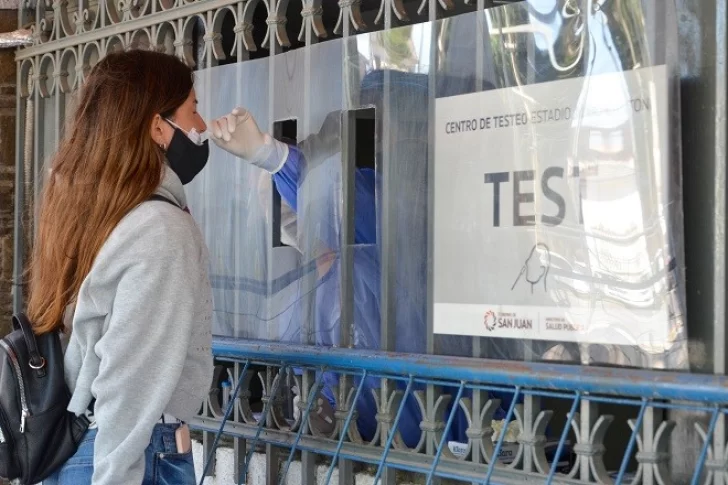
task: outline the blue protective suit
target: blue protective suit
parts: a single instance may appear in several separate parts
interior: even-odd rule
[[[358,169],[355,173],[355,205],[354,292],[355,347],[377,349],[380,341],[380,301],[379,284],[381,276],[376,238],[375,172],[371,169]],[[315,298],[315,335],[317,345],[337,345],[340,331],[339,272],[340,261],[338,257],[317,286]],[[305,160],[300,150],[291,146],[288,160],[284,166],[273,178],[276,188],[282,198],[297,214],[299,210],[297,197],[301,174]],[[380,379],[368,378],[364,385],[358,404],[358,428],[364,440],[371,440],[376,432],[376,422],[377,406],[371,391],[380,385]],[[419,440],[421,415],[414,398],[409,397],[398,428],[408,446],[415,446]],[[323,393],[334,406],[336,398],[333,393],[333,386],[338,385],[338,374],[328,373],[324,376]],[[340,247],[336,229],[322,229],[323,245],[331,249]],[[401,350],[411,352],[423,352],[425,347],[415,344]]]

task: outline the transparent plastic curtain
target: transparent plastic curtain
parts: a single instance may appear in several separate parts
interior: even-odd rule
[[[279,121],[296,119],[298,154],[295,177],[272,176],[214,147],[208,167],[188,188],[191,210],[203,229],[211,254],[216,334],[331,346],[340,345],[423,353],[681,369],[687,366],[684,296],[682,216],[676,72],[676,25],[672,2],[533,0],[427,23],[329,41],[277,56],[199,71],[197,85],[201,112],[208,118],[222,116],[238,105],[252,111],[260,127],[273,133]],[[467,172],[436,154],[443,123],[440,100],[490,92],[514,113],[527,112],[529,118],[553,101],[548,93],[559,92],[570,111],[568,122],[553,124],[551,140],[533,125],[502,131],[492,148],[471,154],[474,163],[484,163],[475,183],[451,191],[459,202],[449,206],[443,199],[442,181],[461,182]],[[487,333],[462,330],[438,331],[438,303],[472,304],[486,328],[509,307],[561,310],[560,327],[571,329],[568,337]],[[539,220],[560,211],[542,192],[542,171],[554,165],[564,176],[546,182],[546,188],[561,195],[566,215],[560,224],[536,222],[524,229],[513,225],[511,187],[503,182],[501,234],[484,226],[493,209],[476,206],[490,186],[483,179],[489,165],[501,172],[533,171],[519,182],[525,196],[519,209]],[[341,149],[352,136],[351,111],[373,107],[376,121],[370,167],[359,150]],[[543,254],[527,255],[541,244],[548,247],[548,285],[538,289],[528,282],[528,261],[543,270]],[[453,244],[453,253],[480,236],[483,250],[473,258],[444,259],[437,244]],[[629,109],[632,93],[650,95],[652,119]],[[604,335],[644,325],[644,337],[617,341]],[[350,308],[353,324],[342,320],[342,287],[353,290],[344,307]],[[539,157],[524,165],[530,145],[536,143]],[[579,330],[596,321],[598,312],[600,332]],[[436,321],[428,350],[428,318]],[[434,289],[428,290],[428,272],[434,271]],[[349,220],[353,237],[341,235]],[[478,309],[491,304],[493,316]]]
[[[271,212],[270,177],[259,170],[246,164],[229,154],[213,147],[207,169],[188,186],[187,193],[190,207],[205,236],[210,254],[211,264],[210,273],[214,296],[214,333],[245,338],[278,339],[278,335],[273,328],[277,320],[269,317],[270,302],[276,295],[269,296],[268,283],[272,273],[269,258],[271,239]],[[269,115],[268,104],[268,89],[269,67],[266,62],[250,62],[197,72],[196,86],[200,110],[207,119],[226,114],[235,106],[246,106],[255,116],[261,126],[267,127]]]

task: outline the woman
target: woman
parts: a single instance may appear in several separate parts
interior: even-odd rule
[[[68,409],[78,415],[86,413],[93,422],[77,453],[43,484],[47,485],[192,484],[196,481],[185,421],[197,413],[208,391],[212,375],[211,336],[211,291],[208,276],[208,254],[201,234],[187,210],[184,186],[207,164],[208,144],[200,139],[207,126],[197,112],[192,70],[174,56],[142,51],[109,54],[94,67],[85,82],[78,107],[55,156],[44,191],[36,242],[32,258],[28,312],[37,332],[62,331],[68,336],[65,363],[66,380],[73,394]]]

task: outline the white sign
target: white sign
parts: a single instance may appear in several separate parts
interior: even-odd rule
[[[663,66],[573,79],[436,99],[434,259],[434,331],[440,334],[634,345],[654,351],[665,347],[671,339],[670,270],[674,265],[669,242],[669,143],[667,69]]]

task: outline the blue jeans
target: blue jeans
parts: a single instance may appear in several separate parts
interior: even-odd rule
[[[157,424],[154,429],[150,443],[145,452],[145,472],[143,481],[141,485],[196,485],[192,452],[182,454],[177,452],[175,432],[180,424]],[[97,429],[92,429],[87,432],[75,454],[58,470],[48,478],[43,481],[41,485],[90,485],[92,481],[93,467],[94,441],[97,433]]]

